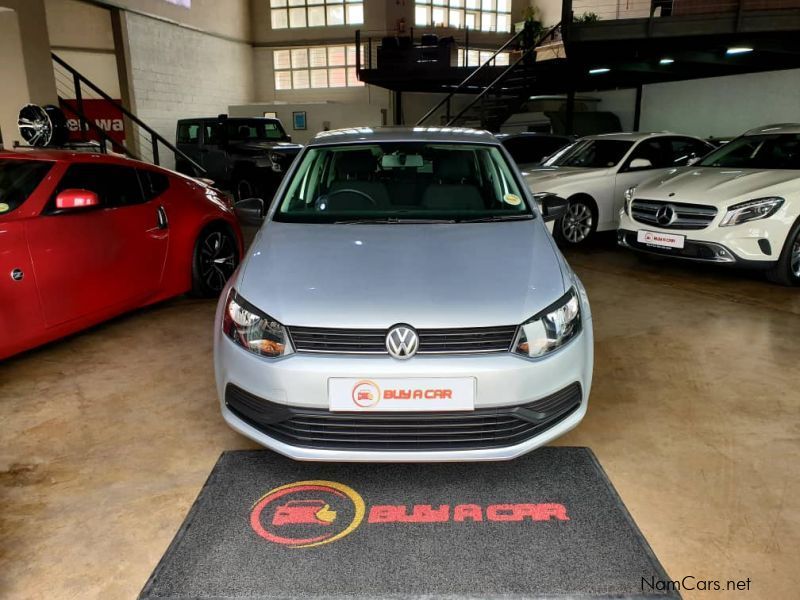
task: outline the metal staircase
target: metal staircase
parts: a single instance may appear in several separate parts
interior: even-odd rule
[[[432,118],[438,114],[444,117],[441,121],[447,126],[457,126],[478,127],[491,131],[498,131],[501,125],[513,114],[519,111],[523,104],[530,96],[536,81],[535,68],[537,49],[544,45],[558,40],[561,30],[561,22],[541,33],[534,43],[522,51],[505,70],[490,83],[482,87],[482,91],[473,97],[470,102],[455,114],[451,115],[450,108],[456,95],[471,93],[476,83],[490,66],[494,66],[496,57],[519,44],[525,32],[521,31],[513,36],[486,61],[468,76],[461,83],[417,121],[416,125],[421,126],[432,123]]]
[[[67,119],[77,121],[77,136],[81,142],[96,142],[101,153],[110,150],[131,158],[169,167],[175,164],[165,164],[163,152],[177,160],[179,158],[194,169],[195,175],[199,177],[205,174],[205,169],[194,161],[116,100],[54,53],[51,52],[59,104]],[[125,139],[123,141],[110,135],[90,118],[86,109],[89,101],[95,102],[99,101],[119,113],[124,121]]]

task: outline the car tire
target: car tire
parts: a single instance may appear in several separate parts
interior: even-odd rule
[[[572,246],[582,245],[592,238],[597,228],[598,213],[595,202],[590,197],[581,195],[570,197],[566,213],[554,224],[554,235],[557,241],[562,244]]]
[[[192,283],[191,295],[204,298],[214,298],[219,296],[227,281],[233,273],[238,265],[239,259],[238,245],[235,237],[229,228],[223,224],[213,224],[203,230],[196,240],[193,254]]]
[[[791,229],[784,244],[778,261],[773,267],[766,272],[767,279],[773,282],[786,286],[795,286],[800,285],[800,220],[798,220]]]

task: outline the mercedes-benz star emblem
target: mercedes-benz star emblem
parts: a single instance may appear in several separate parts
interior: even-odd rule
[[[418,349],[419,343],[419,339],[415,330],[409,326],[405,325],[396,325],[389,330],[386,339],[386,348],[391,356],[398,359],[408,359],[415,355]]]
[[[675,209],[671,204],[667,204],[658,209],[656,216],[656,220],[659,225],[664,226],[670,225],[674,222],[675,218]]]

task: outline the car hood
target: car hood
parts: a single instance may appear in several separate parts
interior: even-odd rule
[[[526,181],[534,192],[544,192],[553,191],[561,186],[601,178],[608,174],[608,169],[585,168],[575,167],[544,167],[525,171],[524,176]]]
[[[420,328],[477,327],[519,324],[559,298],[567,289],[555,248],[540,220],[497,223],[455,224],[297,224],[269,222],[262,228],[251,247],[235,287],[245,299],[286,325],[349,328],[385,328],[401,322]]]
[[[288,142],[280,142],[262,141],[260,142],[254,141],[252,142],[242,142],[229,144],[231,148],[237,151],[244,151],[249,153],[272,152],[279,152],[289,154],[296,154],[302,149],[301,145]]]
[[[780,193],[780,185],[800,180],[800,174],[796,171],[784,170],[733,169],[709,167],[691,167],[671,171],[664,176],[652,180],[638,187],[635,194],[636,198],[660,199],[678,202],[693,202],[723,206],[727,206],[736,200],[761,197],[772,194]]]

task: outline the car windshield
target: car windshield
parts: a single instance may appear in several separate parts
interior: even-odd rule
[[[270,141],[284,141],[288,139],[285,132],[281,126],[280,122],[272,120],[256,119],[251,120],[235,119],[225,122],[225,128],[227,140],[231,142]]]
[[[740,137],[719,148],[700,161],[699,166],[727,168],[782,169],[800,169],[800,134],[774,134],[770,135],[753,135]]]
[[[545,166],[581,167],[588,168],[606,168],[615,166],[621,161],[633,144],[631,141],[603,139],[589,139],[587,140],[580,140],[558,153],[545,162]]]
[[[376,223],[482,221],[529,219],[534,217],[503,154],[496,146],[464,143],[390,143],[331,145],[310,148],[304,155],[273,216],[276,221],[310,223]]]
[[[52,167],[52,163],[44,161],[0,159],[0,217],[20,207],[28,198],[38,186]]]

